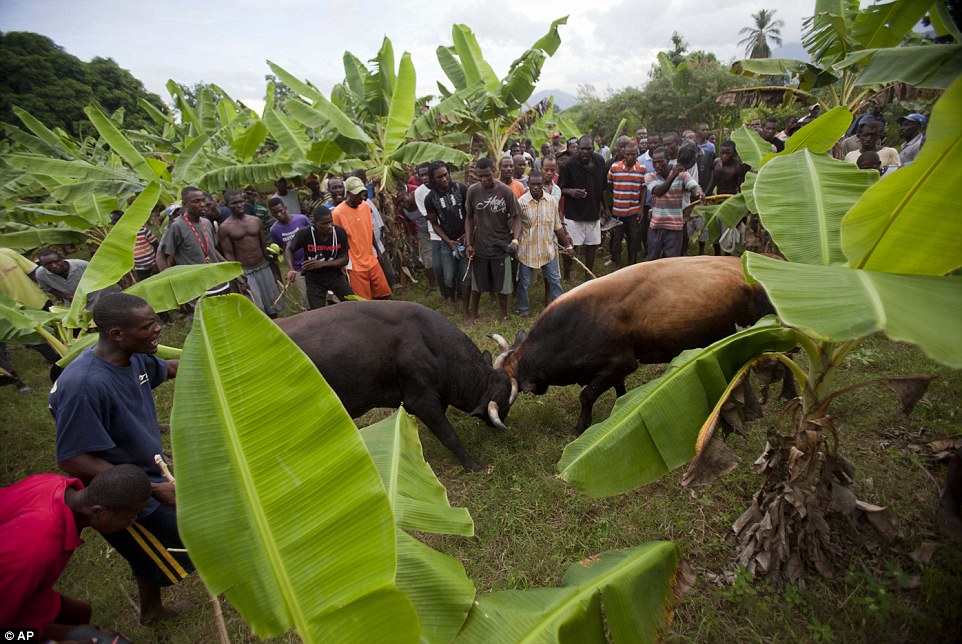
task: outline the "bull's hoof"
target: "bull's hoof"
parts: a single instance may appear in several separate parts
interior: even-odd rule
[[[470,463],[462,463],[462,467],[464,468],[465,472],[474,473],[483,473],[488,474],[492,473],[494,469],[492,465],[481,464],[476,462],[472,462]]]

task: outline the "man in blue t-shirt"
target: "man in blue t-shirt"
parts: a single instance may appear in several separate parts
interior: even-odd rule
[[[132,525],[125,531],[105,536],[106,540],[129,562],[137,583],[140,599],[141,622],[147,624],[175,616],[175,611],[163,607],[159,588],[178,583],[194,568],[185,553],[170,554],[168,548],[184,549],[177,530],[174,483],[167,483],[153,457],[163,453],[152,390],[177,372],[178,361],[165,361],[155,357],[161,328],[154,311],[143,299],[124,293],[110,293],[101,297],[93,311],[93,318],[99,332],[98,342],[67,366],[52,388],[49,397],[49,405],[56,422],[56,455],[59,466],[70,475],[87,484],[99,473],[117,465],[129,463],[141,468],[151,481],[151,498]]]

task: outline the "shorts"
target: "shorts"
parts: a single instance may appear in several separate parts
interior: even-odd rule
[[[195,568],[186,553],[171,553],[166,548],[184,548],[178,532],[175,507],[160,504],[149,516],[138,519],[124,531],[103,535],[106,541],[122,556],[127,560],[135,577],[146,578],[160,586],[170,586],[178,583],[189,575]]]
[[[472,261],[472,289],[477,292],[492,292],[507,295],[513,293],[513,283],[510,257],[488,259],[475,256]]]
[[[349,280],[351,288],[356,295],[367,300],[371,300],[377,298],[382,298],[390,296],[392,292],[385,275],[379,264],[376,264],[372,269],[364,271],[352,270],[349,273]]]
[[[329,274],[316,276],[306,280],[307,295],[310,309],[323,308],[327,302],[327,295],[329,291],[333,293],[339,301],[345,301],[349,295],[354,294],[347,278],[339,269],[325,269]]]
[[[686,231],[687,237],[692,238],[697,237],[697,242],[707,242],[709,238],[709,234],[704,219],[700,216],[692,216],[686,223]]]
[[[600,221],[577,221],[566,219],[565,224],[566,229],[571,238],[573,246],[592,245],[600,245],[601,241],[601,230]]]
[[[419,254],[421,261],[425,269],[433,269],[433,259],[432,246],[429,231],[425,228],[418,227],[417,235]]]

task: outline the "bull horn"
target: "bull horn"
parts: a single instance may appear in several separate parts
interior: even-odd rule
[[[496,370],[502,368],[502,364],[508,355],[510,353],[506,350],[499,354],[495,359],[492,368]]]
[[[503,430],[507,430],[507,428],[501,420],[499,416],[498,403],[492,400],[488,403],[487,410],[489,419],[496,428]]]
[[[517,380],[512,376],[510,380],[511,384],[511,390],[509,398],[509,404],[513,404],[518,394],[519,388]]]
[[[506,351],[509,349],[509,345],[505,339],[500,335],[495,333],[493,334],[487,334],[487,338],[488,337],[496,341],[502,351]]]

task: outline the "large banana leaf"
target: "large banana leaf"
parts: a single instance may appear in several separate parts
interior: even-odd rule
[[[479,596],[457,641],[484,644],[498,642],[542,642],[603,643],[607,641],[606,629],[614,642],[653,642],[661,640],[668,630],[676,600],[676,577],[679,560],[678,547],[669,542],[649,542],[623,550],[608,551],[575,564],[568,569],[561,587],[496,592]]]
[[[936,89],[946,89],[954,82],[962,70],[962,45],[927,45],[911,47],[895,47],[879,49],[871,56],[857,80],[859,85],[885,85],[900,81],[916,87]]]
[[[0,125],[7,136],[25,151],[37,154],[46,155],[52,157],[61,157],[61,155],[56,149],[51,147],[41,138],[22,130],[16,126],[8,123],[2,123]]]
[[[805,148],[814,153],[828,152],[840,138],[844,135],[852,120],[851,112],[844,106],[836,106],[800,129],[787,140],[782,154],[786,155],[801,149]]]
[[[188,178],[197,173],[194,170],[195,166],[200,157],[201,152],[210,140],[206,134],[202,134],[195,138],[188,138],[187,142],[180,154],[177,157],[171,177],[172,182],[179,185],[189,182]]]
[[[746,275],[761,283],[783,321],[820,340],[839,342],[881,331],[894,340],[917,343],[927,355],[939,362],[955,368],[962,367],[962,283],[962,277],[917,275],[899,275],[852,269],[844,266],[814,266],[788,263],[748,252],[742,259]]]
[[[50,195],[61,202],[73,202],[90,197],[97,194],[116,194],[136,192],[142,188],[142,183],[133,184],[128,181],[101,180],[75,181],[66,180],[65,184],[50,189]]]
[[[940,275],[962,266],[962,238],[955,196],[950,187],[962,185],[962,90],[962,76],[943,95],[934,106],[925,144],[914,162],[887,176],[866,192],[844,218],[841,229],[842,248],[854,268],[898,273]]]
[[[103,114],[94,104],[85,107],[84,111],[94,126],[113,151],[114,151],[130,164],[137,175],[144,181],[155,181],[161,176],[149,165],[144,157],[126,138],[107,116]]]
[[[294,118],[305,126],[319,130],[328,125],[332,125],[338,133],[348,139],[365,143],[371,143],[370,137],[359,127],[342,111],[325,99],[316,101],[310,106],[296,99],[290,99],[285,102],[285,107]]]
[[[714,217],[723,222],[730,228],[734,228],[746,214],[748,209],[746,205],[744,192],[740,192],[725,200],[714,212]]]
[[[736,145],[739,155],[743,161],[757,171],[762,165],[765,158],[772,154],[773,150],[772,145],[762,139],[754,129],[743,126],[732,133],[731,138]]]
[[[622,493],[659,479],[673,469],[690,461],[695,453],[695,441],[701,427],[732,378],[744,364],[762,353],[787,351],[796,345],[794,330],[781,327],[772,317],[766,317],[750,329],[736,333],[705,348],[685,351],[673,360],[664,375],[618,398],[610,415],[607,419],[588,428],[581,436],[566,446],[558,466],[559,476],[585,495],[599,497]]]
[[[843,162],[802,149],[790,155],[773,158],[760,169],[754,186],[753,194],[761,221],[784,256],[793,262],[825,265],[846,262],[839,238],[839,228],[844,215],[878,177],[878,172],[858,169],[854,164]]]
[[[285,115],[275,108],[265,108],[263,120],[271,136],[278,144],[282,152],[286,154],[295,162],[304,161],[307,148],[307,138],[302,127],[294,123]]]
[[[110,221],[110,213],[115,210],[119,209],[119,202],[115,196],[100,194],[92,194],[74,202],[73,205],[78,215],[95,226],[102,226],[107,225]]]
[[[242,296],[230,295],[201,300],[180,362],[172,414],[172,442],[177,469],[179,529],[193,561],[213,594],[224,593],[259,636],[277,635],[294,625],[303,641],[415,641],[418,637],[417,617],[410,601],[395,588],[396,532],[388,500],[376,470],[350,418],[315,367],[275,325]],[[275,387],[280,377],[285,386]]]
[[[900,0],[881,4],[870,5],[858,12],[850,34],[865,49],[884,47],[895,47],[902,43],[906,33],[910,32],[932,6],[932,0]]]
[[[407,131],[414,119],[415,103],[416,74],[409,52],[404,52],[401,59],[396,80],[393,84],[389,111],[385,125],[383,150],[384,154],[389,155],[395,151],[403,144]],[[387,73],[382,67],[379,72],[383,75]],[[393,68],[390,72],[393,77]]]
[[[92,258],[77,287],[68,313],[64,320],[65,326],[79,326],[79,317],[85,305],[89,293],[114,285],[133,268],[133,251],[137,233],[147,220],[159,197],[160,189],[156,183],[151,183],[141,193],[107,235],[99,248]]]
[[[558,27],[566,24],[569,16],[565,16],[555,20],[551,24],[548,31],[545,35],[532,45],[532,49],[540,49],[550,56],[555,54],[561,43],[561,39]]]
[[[69,244],[81,242],[86,239],[85,233],[61,228],[44,227],[30,230],[26,230],[9,233],[0,234],[0,246],[22,250],[38,248],[50,244]]]
[[[423,457],[415,420],[401,408],[391,417],[360,430],[361,435],[378,471],[392,507],[398,528],[397,541],[398,552],[397,585],[414,604],[422,628],[422,640],[433,642],[450,642],[464,623],[476,591],[459,561],[429,548],[401,530],[405,529],[447,534],[473,536],[473,523],[466,509],[450,507],[444,488]]]
[[[74,160],[72,161],[46,157],[14,153],[5,155],[4,160],[15,166],[23,169],[28,172],[37,173],[57,177],[64,177],[79,180],[119,181],[132,183],[139,182],[137,177],[102,166],[96,166],[84,161]]]
[[[380,475],[394,513],[397,525],[404,529],[437,533],[473,536],[474,532],[473,522],[467,509],[450,507],[445,489],[423,457],[416,422],[403,408],[390,417],[361,430],[361,435]]]
[[[463,165],[471,161],[471,156],[459,150],[434,143],[421,141],[412,141],[404,144],[389,156],[389,159],[400,163],[411,164],[440,160],[457,165]]]
[[[176,265],[129,287],[123,292],[143,298],[158,312],[174,309],[201,296],[209,289],[239,276],[243,271],[239,263],[235,262],[220,262],[222,263],[195,265]]]
[[[787,76],[791,78],[798,78],[800,89],[807,90],[830,85],[838,80],[838,76],[825,69],[813,64],[797,60],[778,58],[765,58],[761,59],[746,59],[737,61],[732,64],[731,70],[733,74],[751,77],[780,76]]]
[[[266,163],[243,163],[212,169],[197,177],[196,185],[202,189],[209,191],[217,191],[232,187],[270,183],[278,178],[286,175],[291,172],[293,164],[289,162],[268,162]]]
[[[475,593],[474,584],[467,576],[462,565],[457,559],[434,550],[399,529],[397,533],[397,565],[396,586],[413,602],[421,627],[421,642],[447,643],[452,641],[462,627],[471,608]]]
[[[231,142],[231,144],[238,158],[242,161],[246,162],[250,161],[259,150],[267,137],[268,131],[262,120],[257,120]]]
[[[11,106],[12,110],[29,130],[45,143],[58,156],[64,159],[69,160],[75,159],[77,151],[75,145],[70,141],[59,136],[48,128],[41,122],[25,110],[16,106]]]
[[[209,87],[203,86],[197,96],[196,112],[201,129],[200,135],[213,135],[217,129],[216,110],[212,93]]]
[[[454,91],[464,90],[468,85],[463,67],[456,57],[456,50],[451,46],[447,46],[439,45],[436,51],[438,60],[441,67],[445,74],[454,86]]]
[[[491,66],[483,57],[480,47],[472,30],[464,24],[454,24],[452,28],[453,45],[462,66],[467,84],[469,85],[479,81],[483,82],[487,90],[491,92],[497,92],[499,81]]]

